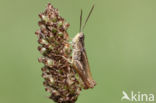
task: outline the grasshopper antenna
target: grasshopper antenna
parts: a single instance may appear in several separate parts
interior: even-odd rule
[[[82,23],[82,14],[83,12],[81,8],[80,19],[80,27],[79,32],[81,32],[81,31],[82,27],[81,29]]]
[[[87,17],[87,19],[86,19],[84,24],[82,30],[84,30],[86,24],[94,8],[94,5],[93,5]]]

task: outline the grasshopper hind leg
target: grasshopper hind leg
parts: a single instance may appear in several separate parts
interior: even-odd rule
[[[84,89],[93,88],[95,86],[95,82],[89,79],[86,73],[83,68],[82,64],[81,66],[82,63],[80,61],[76,60],[74,60],[73,63],[74,68],[81,78],[84,83],[85,86]]]

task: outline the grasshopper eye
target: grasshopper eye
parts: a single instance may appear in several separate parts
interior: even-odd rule
[[[84,38],[84,34],[82,33],[80,33],[79,38],[82,39]]]
[[[85,36],[80,36],[80,39],[83,39],[84,37]]]

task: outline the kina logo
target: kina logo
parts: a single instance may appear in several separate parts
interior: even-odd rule
[[[136,93],[133,91],[130,92],[130,95],[129,95],[124,91],[122,91],[123,97],[122,95],[121,101],[125,101],[128,100],[126,101],[137,102],[153,102],[154,100],[154,94],[150,93],[149,94],[145,93],[137,92]]]

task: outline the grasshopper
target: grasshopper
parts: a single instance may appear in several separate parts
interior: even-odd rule
[[[83,81],[85,86],[84,89],[93,88],[96,84],[92,77],[90,69],[88,60],[85,48],[84,41],[85,36],[84,35],[83,31],[86,24],[94,8],[94,5],[93,5],[88,15],[82,28],[81,29],[82,21],[82,11],[81,9],[80,20],[80,32],[78,33],[77,34],[72,40],[72,46],[73,50],[72,55],[72,62],[71,62],[74,68],[79,75],[82,80]]]
[[[89,64],[86,51],[85,49],[84,40],[85,37],[83,31],[86,24],[94,8],[94,5],[93,5],[88,15],[86,20],[85,21],[84,25],[81,28],[82,22],[82,11],[81,9],[80,20],[80,29],[78,34],[77,32],[77,34],[72,40],[72,44],[71,42],[73,50],[72,53],[72,60],[70,60],[63,56],[59,55],[56,56],[60,56],[62,57],[73,66],[76,72],[78,73],[84,84],[84,89],[86,89],[93,88],[96,84],[96,83],[93,79],[91,73]]]

